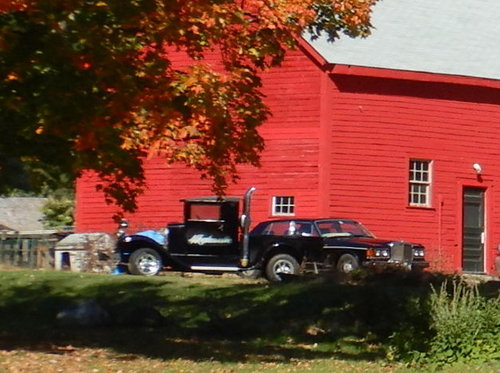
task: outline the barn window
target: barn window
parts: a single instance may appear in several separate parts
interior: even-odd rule
[[[421,160],[411,159],[409,167],[409,206],[428,207],[430,206],[431,179],[431,161],[427,160]]]
[[[295,214],[295,202],[293,196],[274,196],[272,200],[272,216],[289,216]]]

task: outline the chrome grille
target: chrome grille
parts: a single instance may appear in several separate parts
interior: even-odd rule
[[[413,250],[411,244],[406,243],[402,242],[396,242],[391,249],[391,255],[390,262],[396,263],[407,264],[411,264],[413,257]]]

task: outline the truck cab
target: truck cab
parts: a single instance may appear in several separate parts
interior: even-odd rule
[[[168,252],[172,259],[186,267],[203,269],[208,270],[211,266],[223,270],[229,270],[233,267],[238,266],[241,255],[240,237],[243,233],[239,218],[239,199],[232,197],[221,198],[213,197],[203,197],[201,198],[192,198],[184,200],[184,225],[174,224],[168,226]]]

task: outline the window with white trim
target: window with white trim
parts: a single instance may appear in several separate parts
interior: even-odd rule
[[[419,207],[429,207],[431,203],[432,162],[428,160],[415,159],[411,159],[409,166],[409,205]]]
[[[291,216],[295,215],[295,203],[294,196],[273,196],[272,201],[272,216]]]

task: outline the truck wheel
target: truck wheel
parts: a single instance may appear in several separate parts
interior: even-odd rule
[[[341,255],[337,263],[337,270],[342,273],[349,273],[359,268],[359,261],[357,257],[357,256],[350,254],[344,254],[342,255]]]
[[[246,279],[256,279],[262,276],[262,270],[258,269],[250,269],[252,270],[247,270],[241,271],[237,273],[239,277]]]
[[[283,281],[286,277],[291,276],[297,276],[300,272],[300,266],[297,260],[293,256],[286,254],[279,254],[272,257],[268,262],[266,266],[265,274],[267,279],[272,282]]]
[[[162,261],[160,256],[157,251],[149,248],[141,248],[132,253],[129,260],[129,272],[135,275],[152,276],[158,274],[162,267]]]

